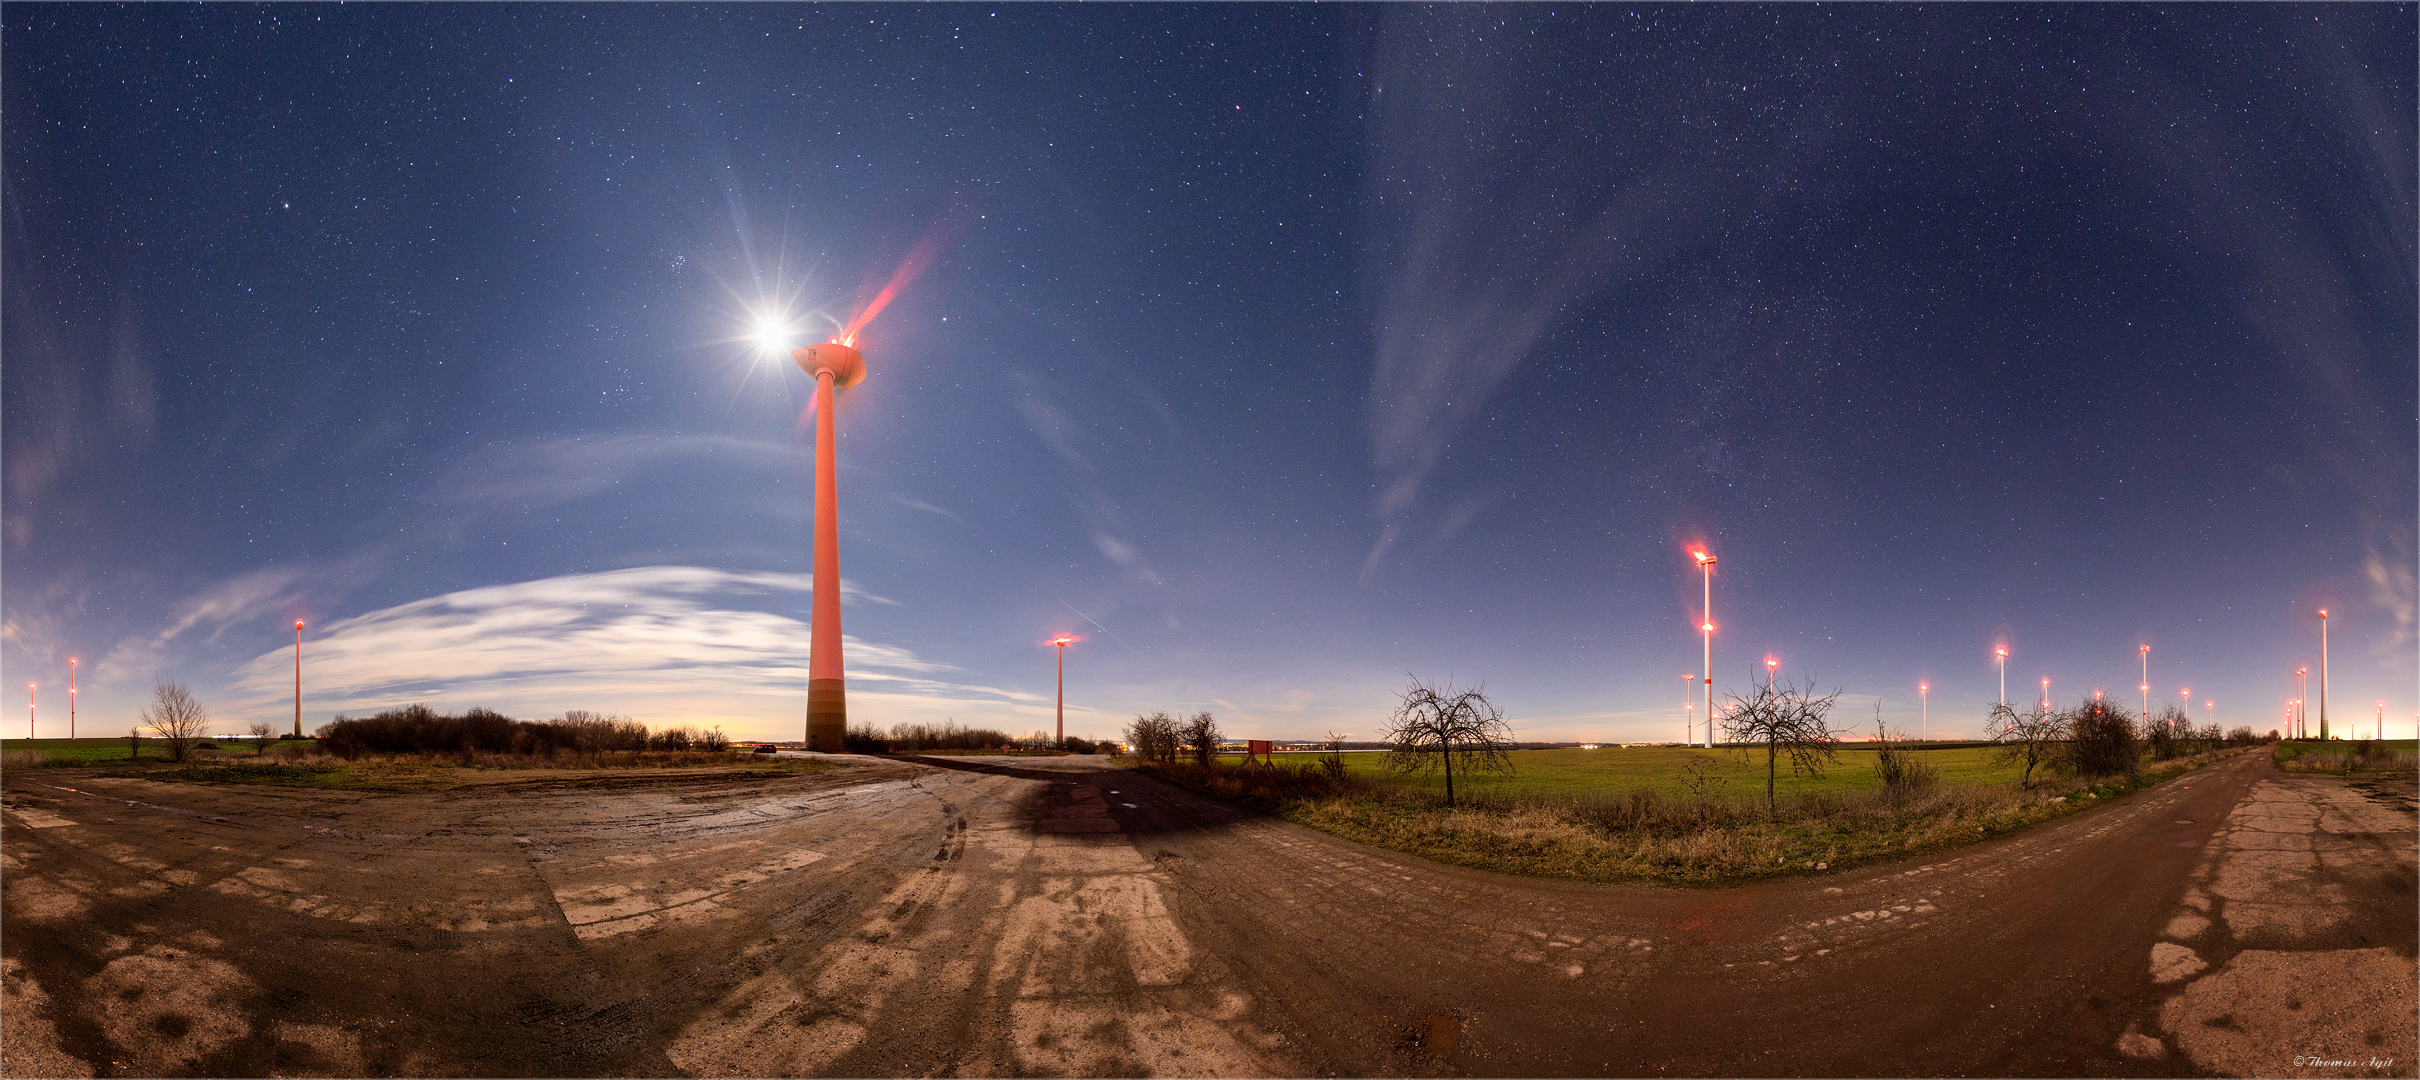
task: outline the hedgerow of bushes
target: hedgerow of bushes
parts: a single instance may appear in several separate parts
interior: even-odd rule
[[[686,725],[650,731],[644,723],[624,717],[607,717],[576,710],[554,719],[519,720],[476,706],[458,715],[441,714],[417,703],[361,718],[340,716],[317,730],[321,751],[351,760],[365,753],[406,754],[511,754],[547,757],[564,752],[729,750],[731,741],[718,729],[702,732]]]

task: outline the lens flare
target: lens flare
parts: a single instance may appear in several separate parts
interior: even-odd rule
[[[874,320],[899,292],[925,270],[937,253],[953,226],[953,219],[945,219],[930,227],[875,296],[854,315],[834,339],[837,343],[854,347],[859,333]]]
[[[760,313],[755,318],[752,336],[761,351],[771,355],[785,355],[790,347],[792,329],[786,320],[776,314]]]

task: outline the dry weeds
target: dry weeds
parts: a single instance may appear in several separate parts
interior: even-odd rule
[[[2339,752],[2306,752],[2278,763],[2279,768],[2286,771],[2340,773],[2373,772],[2410,772],[2420,769],[2420,753],[2375,749],[2366,751],[2354,748]]]

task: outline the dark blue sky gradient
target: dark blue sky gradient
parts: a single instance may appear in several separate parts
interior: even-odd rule
[[[2331,606],[2335,709],[2411,721],[2415,706],[2415,8],[2411,5],[1831,7],[136,6],[9,4],[5,55],[5,679],[40,683],[42,733],[64,714],[65,657],[79,656],[91,731],[121,730],[154,676],[186,680],[228,725],[290,716],[291,619],[312,621],[305,723],[414,700],[540,715],[575,707],[794,738],[803,709],[808,504],[803,378],[750,341],[756,311],[782,309],[811,337],[865,300],[922,240],[939,253],[863,336],[871,376],[838,409],[853,718],[1047,726],[1052,634],[1072,630],[1070,731],[1107,735],[1138,709],[1212,709],[1237,736],[1369,732],[1406,673],[1485,684],[1523,731],[1542,738],[1677,739],[1682,672],[1696,669],[1694,541],[1718,551],[1716,680],[1730,690],[1770,651],[1789,675],[1842,689],[1847,716],[1916,724],[1916,682],[1930,679],[1932,730],[1972,734],[1996,692],[1990,647],[2009,642],[2011,697],[2138,694],[2138,644],[2151,644],[2154,698],[2215,698],[2220,722],[2273,727]]]

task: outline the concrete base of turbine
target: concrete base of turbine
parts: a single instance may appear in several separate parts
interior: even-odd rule
[[[844,679],[810,679],[808,686],[808,701],[806,727],[807,750],[834,753],[843,752],[846,723]]]

